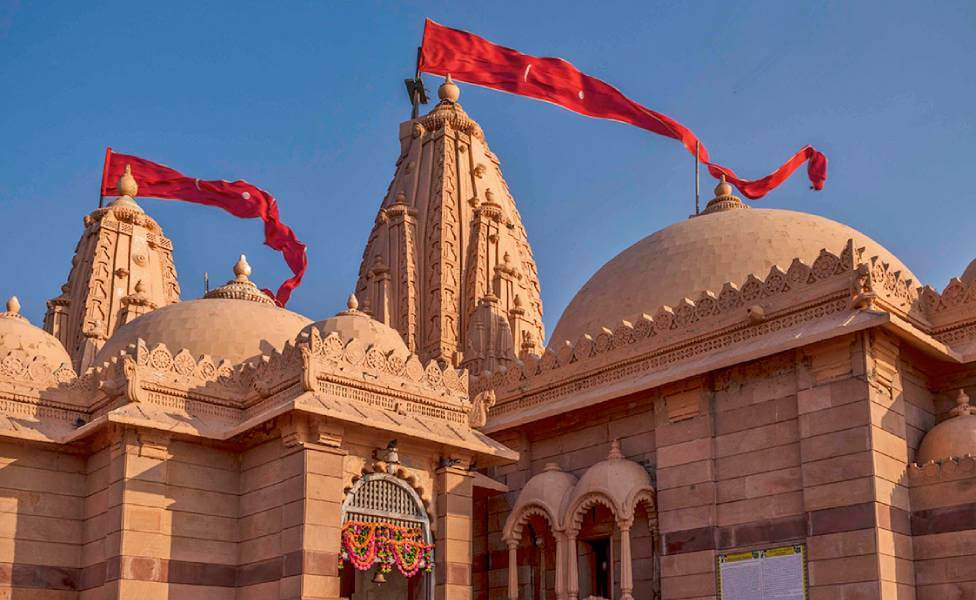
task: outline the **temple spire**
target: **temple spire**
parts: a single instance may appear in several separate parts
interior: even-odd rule
[[[97,352],[118,327],[156,308],[179,301],[180,290],[172,254],[172,242],[165,237],[160,227],[133,199],[138,192],[138,184],[128,166],[116,185],[120,196],[104,208],[99,208],[84,217],[84,229],[75,251],[67,281],[61,288],[61,295],[49,300],[43,328],[60,340],[72,358],[73,368],[81,374],[89,367]]]
[[[439,102],[428,114],[400,124],[401,151],[394,178],[382,202],[363,255],[356,292],[361,305],[369,307],[374,318],[398,330],[408,347],[425,361],[432,359],[478,371],[487,366],[515,360],[520,347],[531,353],[540,353],[544,334],[539,283],[531,248],[514,200],[501,173],[498,158],[490,151],[481,128],[458,104],[460,89],[448,75],[438,89]]]

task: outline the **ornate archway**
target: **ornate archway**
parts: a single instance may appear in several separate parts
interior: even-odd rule
[[[425,598],[433,599],[433,541],[430,518],[418,493],[405,481],[393,475],[379,472],[364,474],[350,489],[342,506],[341,519],[342,548],[340,558],[340,568],[345,561],[362,572],[377,566],[379,573],[389,573],[395,569],[409,579],[415,576],[424,577],[426,581]]]

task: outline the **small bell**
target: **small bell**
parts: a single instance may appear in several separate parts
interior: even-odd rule
[[[375,584],[381,584],[386,583],[385,575],[381,570],[377,569],[371,581]]]

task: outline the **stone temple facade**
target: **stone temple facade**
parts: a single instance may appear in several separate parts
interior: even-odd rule
[[[0,316],[0,598],[70,600],[245,599],[576,600],[591,599],[976,599],[976,410],[968,396],[976,392],[976,263],[941,291],[921,285],[910,269],[878,243],[852,228],[812,214],[748,207],[722,182],[704,212],[643,238],[602,267],[574,297],[545,346],[539,280],[525,228],[482,129],[460,108],[458,87],[446,81],[431,113],[401,125],[396,173],[376,218],[347,310],[316,320],[279,308],[256,288],[243,256],[226,284],[195,300],[181,297],[170,240],[136,201],[138,182],[122,178],[119,198],[87,216],[68,277],[39,327],[25,320],[15,297]]]

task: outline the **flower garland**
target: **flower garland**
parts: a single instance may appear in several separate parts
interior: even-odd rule
[[[394,565],[404,577],[411,577],[422,569],[430,573],[433,566],[433,545],[425,544],[421,528],[407,528],[380,522],[346,521],[343,525],[339,568],[342,568],[344,561],[349,561],[357,570],[364,571],[370,569],[374,564],[378,564],[382,573],[390,573]]]

